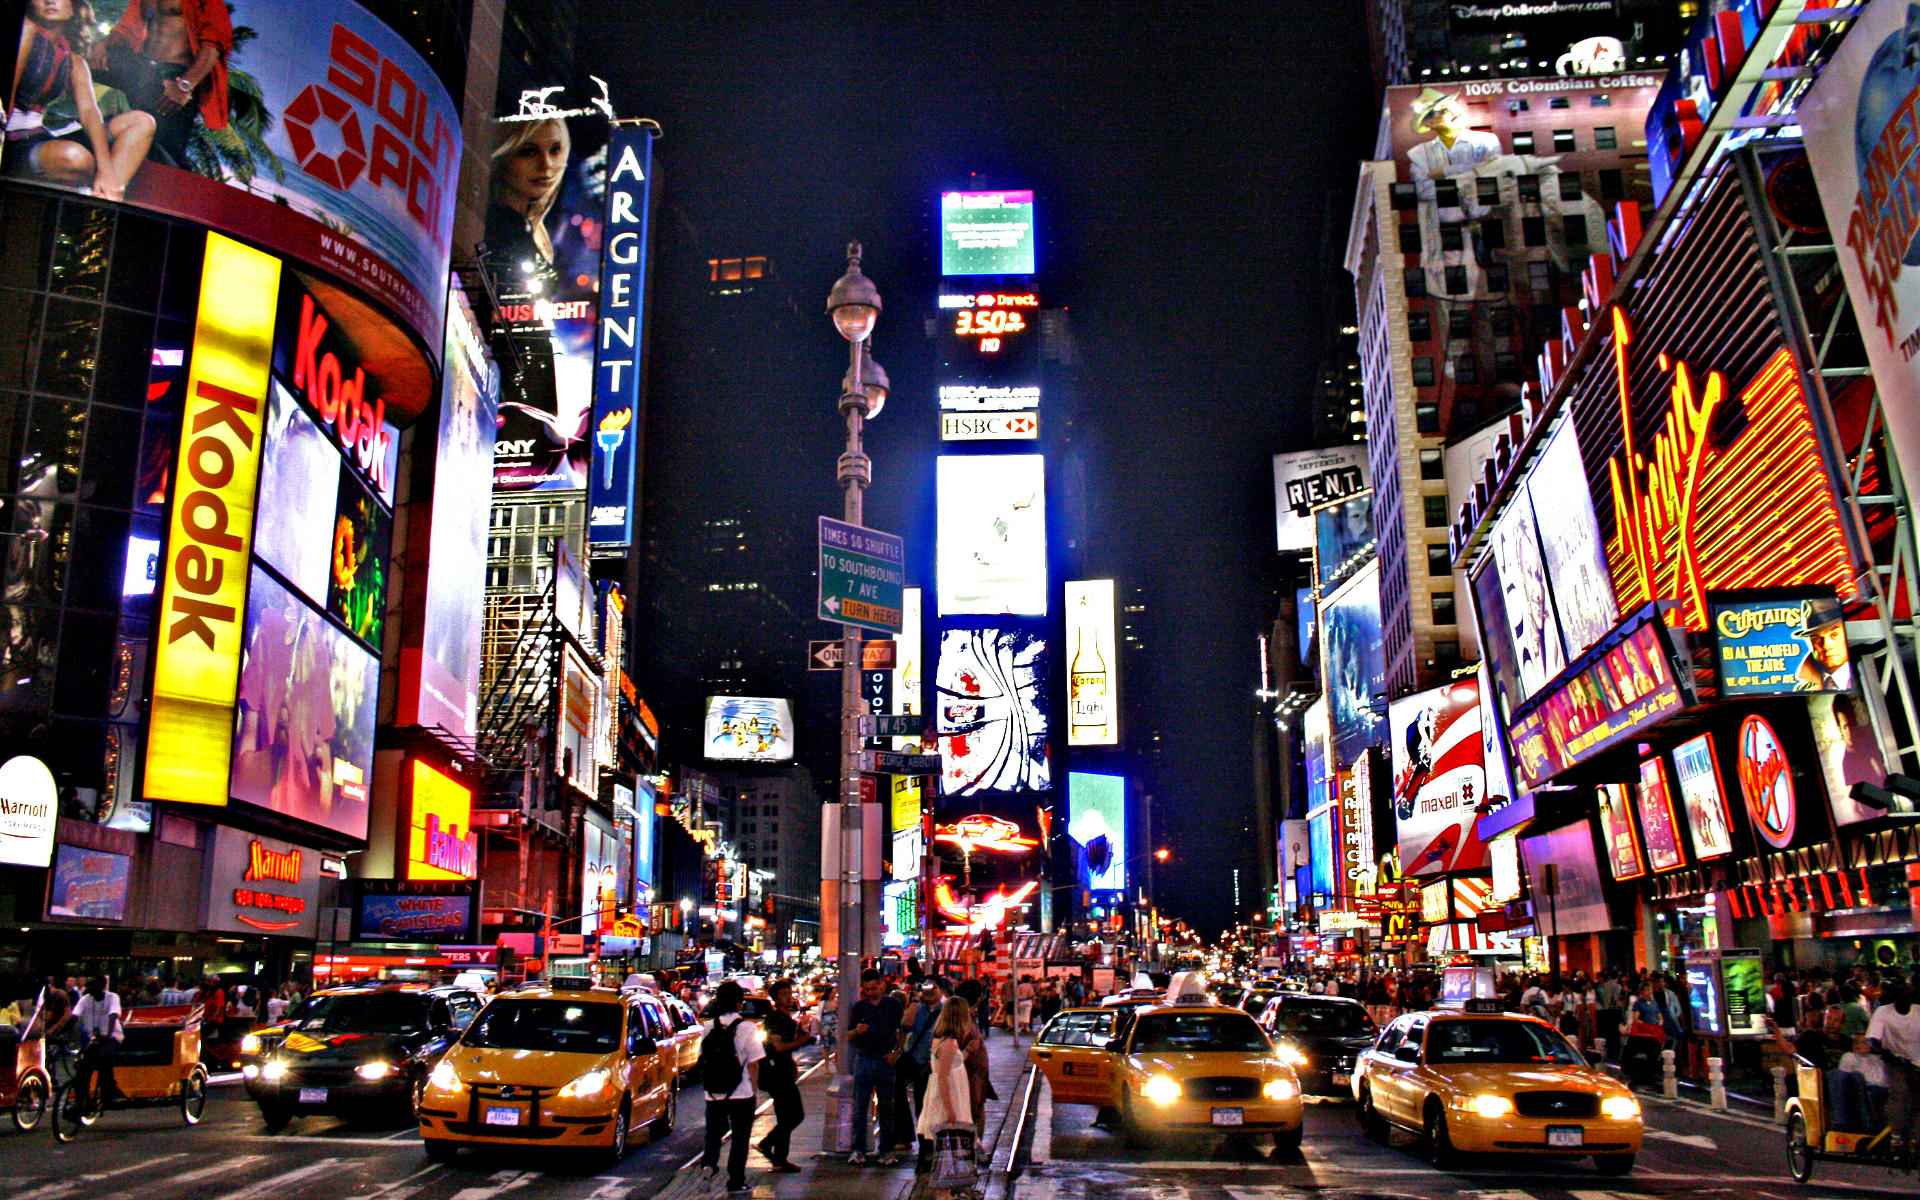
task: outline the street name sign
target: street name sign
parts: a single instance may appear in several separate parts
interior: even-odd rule
[[[844,642],[840,640],[811,640],[809,644],[809,670],[839,670],[844,662]],[[897,643],[890,640],[876,640],[862,642],[862,670],[892,670],[897,668]]]
[[[862,769],[864,773],[879,774],[921,776],[939,775],[943,769],[939,755],[916,755],[883,751],[869,750],[862,752]]]
[[[929,717],[917,714],[871,714],[860,717],[860,731],[863,736],[918,738],[924,733],[928,726]]]
[[[904,586],[904,541],[900,537],[824,517],[818,518],[819,558],[818,616],[820,620],[888,632],[900,632]]]

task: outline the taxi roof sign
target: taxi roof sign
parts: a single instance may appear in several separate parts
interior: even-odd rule
[[[1206,994],[1203,974],[1196,972],[1179,972],[1172,977],[1166,995],[1167,1003],[1175,1005],[1211,1005],[1214,1001]]]

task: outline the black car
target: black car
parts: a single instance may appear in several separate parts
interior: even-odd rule
[[[1350,1077],[1356,1057],[1372,1045],[1378,1030],[1360,1002],[1349,998],[1283,992],[1271,999],[1259,1020],[1269,1033],[1281,1058],[1295,1067],[1304,1093],[1350,1095]]]
[[[281,1023],[255,1031],[256,1058],[243,1069],[247,1091],[258,1104],[268,1131],[280,1131],[296,1114],[327,1113],[363,1118],[411,1119],[418,1084],[484,1004],[480,996],[467,988],[386,984],[317,991]]]

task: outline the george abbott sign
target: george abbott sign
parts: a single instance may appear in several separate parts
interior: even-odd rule
[[[643,125],[613,125],[607,150],[608,174],[598,319],[596,326],[588,537],[595,546],[624,547],[632,542],[634,497],[638,463],[644,336],[644,309],[647,281],[652,131]]]
[[[57,788],[51,772],[41,760],[28,756],[17,756],[0,765],[0,864],[45,868],[50,862],[53,850],[53,837],[58,815]]]
[[[209,232],[172,491],[166,558],[163,563],[152,703],[146,750],[145,792],[148,799],[210,805],[228,803],[234,708],[241,655],[264,414],[281,271],[278,259]]]

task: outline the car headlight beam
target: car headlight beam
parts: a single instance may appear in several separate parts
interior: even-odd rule
[[[452,1063],[444,1059],[433,1068],[428,1078],[429,1085],[436,1090],[457,1093],[463,1090],[463,1084],[456,1072]]]
[[[1466,1107],[1480,1117],[1492,1119],[1513,1115],[1514,1106],[1511,1100],[1504,1096],[1484,1093],[1471,1096],[1466,1103]]]
[[[575,1099],[591,1098],[598,1095],[608,1087],[612,1078],[611,1072],[603,1067],[585,1072],[560,1089],[557,1095],[562,1098]]]
[[[1309,1060],[1307,1055],[1291,1042],[1279,1042],[1275,1049],[1275,1053],[1279,1060],[1297,1068],[1308,1065]]]
[[[269,1082],[278,1081],[284,1078],[287,1073],[287,1067],[285,1063],[276,1059],[267,1062],[261,1069],[261,1078]]]
[[[1281,1079],[1274,1079],[1266,1082],[1263,1087],[1262,1094],[1266,1099],[1274,1101],[1283,1101],[1293,1099],[1299,1094],[1297,1086],[1291,1080]]]
[[[1142,1095],[1153,1103],[1164,1106],[1175,1102],[1181,1098],[1181,1088],[1178,1082],[1168,1076],[1161,1075],[1150,1078],[1142,1087]]]
[[[1601,1112],[1607,1118],[1613,1120],[1631,1120],[1641,1117],[1641,1108],[1636,1098],[1622,1095],[1607,1096],[1601,1103]]]
[[[240,1052],[250,1054],[259,1052],[261,1048],[261,1043],[257,1034],[250,1032],[243,1036],[240,1045]]]
[[[384,1060],[375,1060],[361,1064],[355,1069],[356,1073],[361,1079],[369,1081],[377,1081],[386,1078],[394,1072],[395,1068],[391,1062]]]

